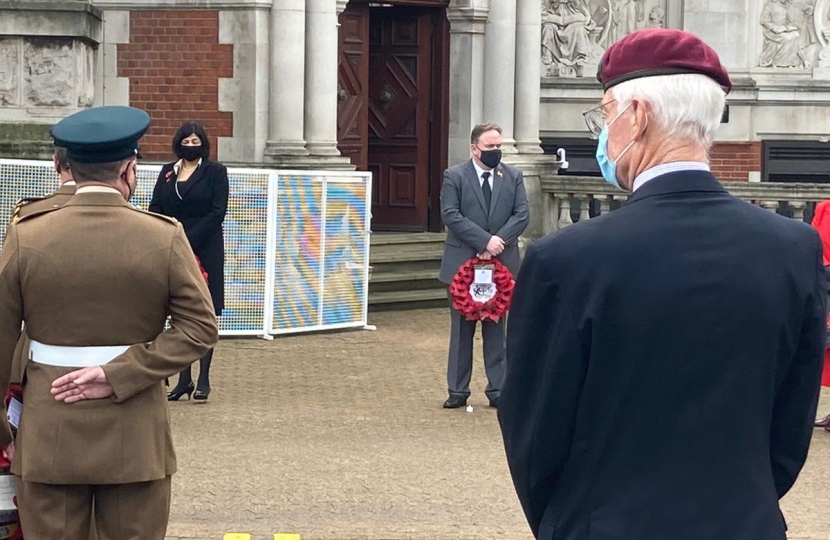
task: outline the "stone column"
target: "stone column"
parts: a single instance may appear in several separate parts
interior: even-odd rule
[[[539,139],[540,125],[541,76],[540,50],[541,36],[541,12],[538,0],[517,0],[515,80],[515,120],[514,131],[517,151],[522,154],[543,154]]]
[[[452,0],[446,13],[451,25],[449,99],[449,163],[453,165],[467,160],[470,156],[470,133],[474,125],[483,121],[484,101],[484,39],[485,25],[488,15],[488,0]]]
[[[337,146],[338,21],[336,0],[305,0],[306,11],[305,26],[305,47],[306,51],[304,129],[306,145],[310,155],[317,158],[335,158],[341,156]]]
[[[270,85],[269,108],[269,133],[266,145],[265,155],[273,161],[280,161],[280,156],[308,156],[304,139],[304,97],[305,57],[303,44],[306,38],[305,15],[305,0],[280,0],[273,3],[270,16]]]
[[[488,19],[485,26],[484,89],[484,120],[500,124],[503,130],[503,152],[507,154],[516,153],[514,134],[514,105],[516,85],[516,25],[517,17],[516,6],[517,0],[496,0],[490,2]],[[535,2],[539,11],[539,2]]]

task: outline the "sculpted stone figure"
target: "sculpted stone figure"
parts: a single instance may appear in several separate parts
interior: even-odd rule
[[[583,76],[583,68],[590,56],[594,45],[589,34],[596,26],[585,0],[551,0],[542,14],[542,61],[548,67],[548,75],[558,75],[558,67],[566,66],[574,69],[577,77]]]
[[[789,20],[799,29],[799,48],[802,50],[817,42],[817,37],[813,20],[813,6],[806,0],[785,0],[785,4]]]
[[[791,18],[787,8],[792,0],[767,0],[761,15],[761,24],[763,28],[764,42],[763,48],[759,62],[759,67],[797,67],[802,63],[799,57],[800,43],[800,29]]]
[[[643,0],[618,0],[612,3],[612,25],[610,39],[610,43],[616,42],[637,29],[637,22],[643,20]]]
[[[14,105],[18,105],[19,77],[19,55],[20,39],[0,39],[0,106]]]
[[[665,10],[661,7],[657,6],[657,7],[652,8],[648,18],[648,28],[665,28]]]

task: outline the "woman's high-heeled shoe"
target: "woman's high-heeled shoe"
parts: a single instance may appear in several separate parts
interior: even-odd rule
[[[210,389],[209,387],[205,389],[200,388],[196,390],[193,396],[194,401],[203,403],[206,402],[210,393]]]
[[[168,392],[167,397],[167,401],[178,401],[182,396],[186,395],[189,400],[195,389],[195,385],[192,381],[184,388],[182,388],[177,385],[172,391]]]

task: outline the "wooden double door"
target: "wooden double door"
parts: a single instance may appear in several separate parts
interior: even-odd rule
[[[342,154],[349,157],[358,170],[372,171],[373,177],[372,230],[436,231],[441,229],[439,196],[443,170],[446,166],[448,125],[447,102],[448,27],[444,7],[371,3],[352,0],[340,17],[338,88],[338,145]],[[425,4],[446,4],[443,0],[429,2]]]

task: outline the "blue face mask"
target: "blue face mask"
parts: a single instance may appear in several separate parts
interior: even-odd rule
[[[607,151],[608,138],[609,130],[608,125],[605,125],[602,130],[599,136],[596,157],[602,176],[610,184],[621,189],[616,177],[616,173],[617,165],[616,161],[612,161],[608,158]]]
[[[599,166],[603,177],[608,183],[622,190],[616,177],[617,163],[623,156],[634,144],[635,140],[631,141],[615,160],[611,160],[607,153],[607,149],[609,133],[609,128],[625,111],[629,107],[627,106],[610,122],[604,126],[599,136],[596,157]]]

